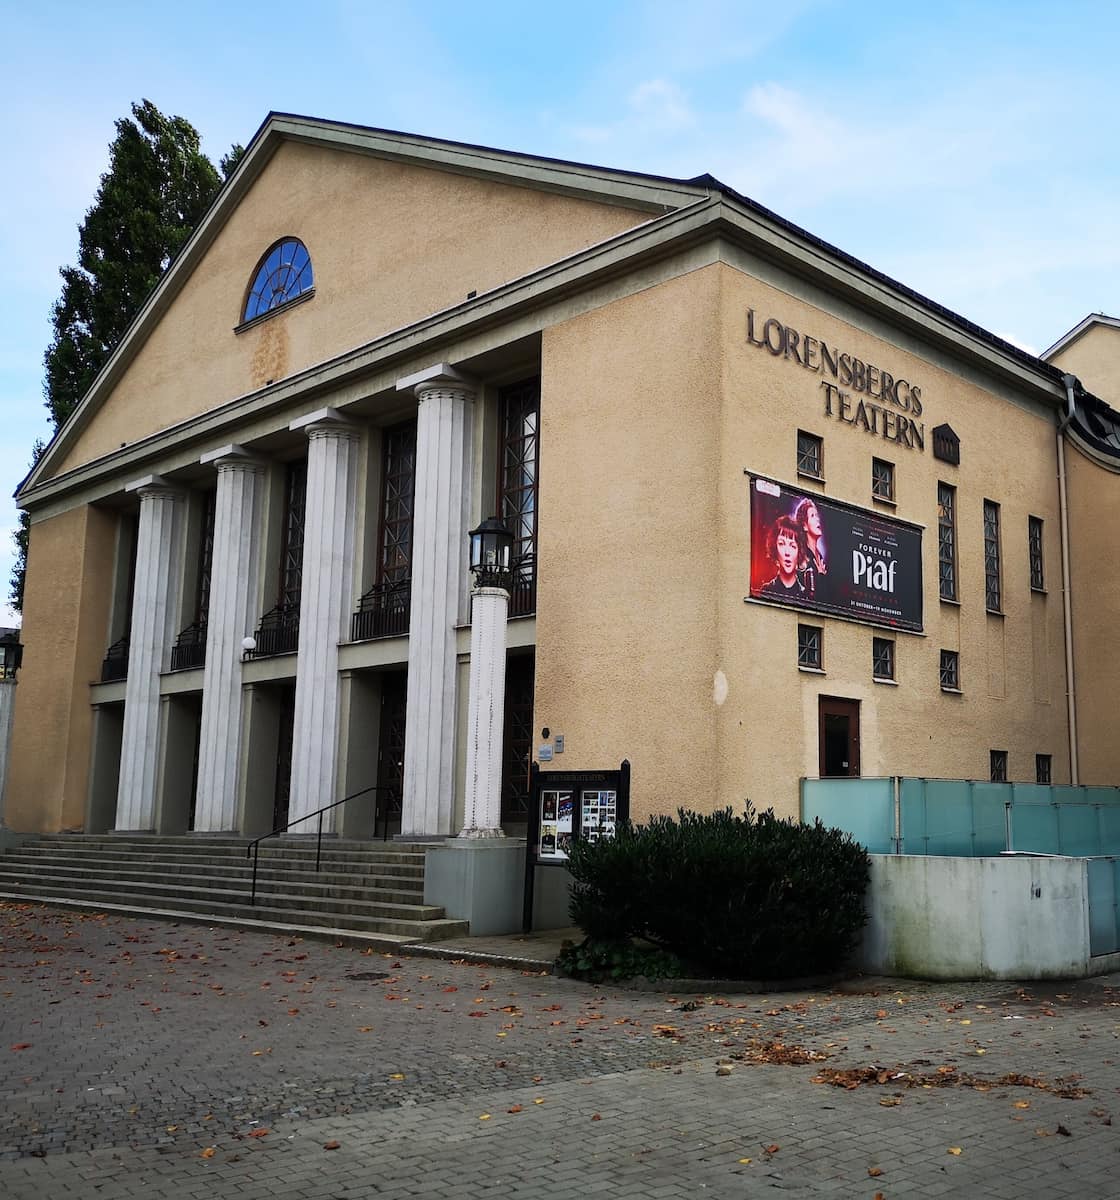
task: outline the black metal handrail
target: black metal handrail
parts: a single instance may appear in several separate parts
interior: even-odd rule
[[[520,616],[533,614],[536,610],[536,556],[532,554],[525,554],[512,563],[512,577],[510,591],[509,616]]]
[[[109,647],[102,664],[101,675],[101,682],[112,682],[127,679],[129,656],[129,640],[127,636],[120,639]]]
[[[263,615],[254,636],[256,644],[255,648],[247,653],[248,658],[260,658],[293,652],[298,649],[299,620],[300,616],[298,607],[288,607],[278,604]]]
[[[318,817],[317,840],[315,872],[320,871],[322,836],[322,816],[326,812],[360,796],[373,792],[393,790],[385,786],[375,785],[353,793],[315,811],[296,818],[255,839],[247,846],[246,857],[253,856],[253,863],[250,905],[255,906],[256,885],[260,842],[285,832],[294,825],[314,817]],[[376,827],[376,805],[375,805],[374,822]]]
[[[203,666],[205,664],[207,631],[206,621],[196,621],[180,632],[171,651],[171,670],[175,671]]]
[[[411,576],[395,582],[378,582],[362,595],[351,621],[351,641],[357,641],[408,634],[409,629],[411,590]]]

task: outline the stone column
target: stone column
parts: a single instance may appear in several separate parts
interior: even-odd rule
[[[478,587],[472,593],[472,617],[466,777],[466,809],[460,838],[499,838],[505,836],[501,826],[501,789],[505,691],[506,637],[509,595],[502,587]]]
[[[305,430],[309,441],[296,694],[295,702],[289,822],[335,801],[339,735],[340,693],[338,646],[345,634],[355,598],[353,593],[359,430],[330,409],[324,409],[293,422],[289,428]],[[342,816],[336,810],[324,816],[323,829],[341,828]],[[294,827],[293,833],[314,833],[318,823],[312,819]]]
[[[456,627],[462,584],[466,575],[468,558],[467,537],[471,488],[474,385],[443,364],[397,384],[399,391],[412,386],[419,400],[414,512],[402,837],[450,836],[453,822],[456,700]]]
[[[156,475],[127,486],[139,494],[140,504],[122,745],[115,828],[121,831],[145,831],[154,830],[159,751],[160,707],[160,673],[168,664],[171,643],[177,627],[182,532],[185,494]]]
[[[13,675],[0,677],[0,830],[4,829],[4,795],[6,784],[8,761],[11,739],[17,681]]]
[[[207,619],[206,648],[194,830],[200,832],[231,832],[239,828],[239,788],[241,751],[242,669],[242,640],[251,633],[256,614],[265,465],[233,444],[202,456],[201,462],[215,465],[217,477],[211,580]]]

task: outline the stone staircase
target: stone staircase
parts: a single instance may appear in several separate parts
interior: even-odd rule
[[[395,944],[435,941],[467,935],[468,922],[446,918],[443,908],[424,904],[424,846],[415,844],[325,839],[320,871],[315,872],[315,839],[273,838],[260,847],[255,905],[250,904],[252,865],[246,854],[248,839],[229,837],[61,834],[36,836],[0,853],[0,898],[72,902],[141,914],[173,914],[184,919],[231,924],[247,923],[313,930],[349,931]]]

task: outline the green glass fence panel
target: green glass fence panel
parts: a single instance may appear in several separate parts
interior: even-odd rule
[[[1098,813],[1098,819],[1100,834],[1101,853],[1108,855],[1120,855],[1120,806],[1107,802],[1100,806]]]
[[[1039,787],[1039,790],[1048,793],[1048,802],[1064,805],[1070,805],[1083,804],[1090,801],[1088,794],[1089,788],[1056,785],[1048,788],[1044,786]]]
[[[1117,889],[1120,882],[1120,860],[1112,858],[1092,858],[1087,862],[1088,880],[1088,909],[1090,932],[1090,956],[1116,952],[1120,947],[1120,940],[1117,917]]]
[[[927,780],[925,786],[926,854],[972,857],[973,851],[973,819],[972,786],[968,781],[942,780]]]
[[[1012,849],[1016,851],[1049,854],[1059,854],[1058,808],[1051,804],[1017,800],[1013,805],[1012,818]]]
[[[1100,842],[1097,805],[1082,803],[1080,804],[1062,804],[1058,806],[1059,853],[1070,856],[1080,857],[1103,854]]]
[[[894,853],[894,791],[892,779],[854,778],[850,779],[807,779],[802,781],[801,796],[802,821],[811,822],[818,817],[827,826],[838,828],[848,833],[871,853]]]
[[[1007,804],[1013,798],[1012,785],[986,782],[975,782],[972,789],[973,817],[973,854],[978,857],[998,855],[1007,849]]]
[[[926,780],[905,777],[901,780],[899,789],[900,847],[903,854],[928,854],[926,818],[925,787]]]

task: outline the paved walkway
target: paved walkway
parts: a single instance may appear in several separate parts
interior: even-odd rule
[[[1115,980],[1021,989],[1003,984],[849,984],[842,990],[751,996],[694,996],[594,988],[534,971],[378,953],[311,940],[5,903],[0,909],[0,1195],[6,1199],[85,1197],[291,1198],[452,1197],[747,1197],[773,1194],[853,1196],[1112,1197],[1118,1193],[1120,1146],[1112,1119],[1120,1084],[1120,991]]]

